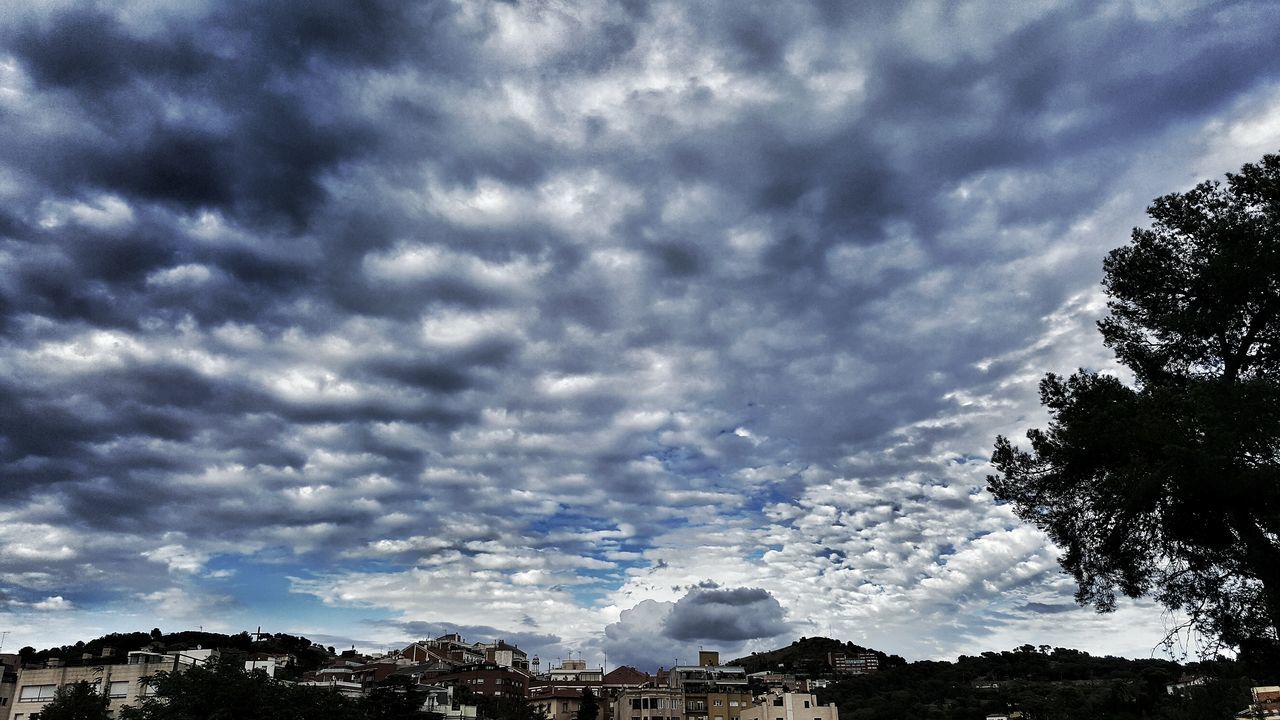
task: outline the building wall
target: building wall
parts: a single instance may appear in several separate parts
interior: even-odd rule
[[[548,692],[541,692],[533,691],[529,701],[532,707],[541,709],[549,720],[575,720],[582,704],[582,693],[571,689],[559,688]],[[597,701],[598,707],[596,717],[599,720],[604,712],[604,707],[608,701],[600,698],[597,693]]]
[[[718,692],[705,695],[706,705],[705,717],[709,720],[740,720],[741,712],[753,706],[753,700],[750,692]]]
[[[174,671],[178,666],[178,659],[172,656],[151,656],[156,662],[48,668],[24,668],[20,672],[14,697],[10,702],[7,718],[11,720],[28,720],[33,713],[39,713],[57,687],[83,680],[112,694],[109,709],[113,717],[117,717],[120,709],[127,705],[137,705],[148,692],[148,688],[142,680],[161,671]],[[40,694],[39,700],[23,699],[24,695]]]
[[[494,665],[461,668],[455,672],[437,675],[423,681],[435,684],[465,685],[475,693],[483,695],[513,698],[527,698],[529,681],[527,675],[512,669]]]
[[[624,690],[612,704],[613,720],[683,720],[685,699],[682,691],[668,688],[637,688]]]
[[[772,693],[763,697],[762,702],[740,712],[740,720],[839,720],[837,708],[833,705],[819,706],[814,695],[807,693],[787,693]]]

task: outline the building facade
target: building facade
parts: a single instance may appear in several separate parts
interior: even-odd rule
[[[614,720],[683,720],[684,715],[685,699],[682,691],[672,688],[641,687],[622,690],[612,705],[612,713]]]
[[[819,705],[814,695],[807,693],[785,692],[783,693],[770,693],[761,697],[751,707],[743,709],[740,714],[740,720],[839,720],[837,707],[833,704]]]
[[[217,655],[212,649],[169,653],[157,653],[138,651],[128,653],[126,663],[68,666],[59,664],[42,668],[23,668],[18,675],[15,692],[6,717],[10,720],[38,720],[38,714],[61,686],[85,681],[110,697],[109,711],[112,717],[117,717],[120,709],[127,705],[136,705],[151,693],[150,677],[161,671],[174,672],[208,660]]]

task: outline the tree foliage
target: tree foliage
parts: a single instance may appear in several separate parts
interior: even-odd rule
[[[97,688],[84,680],[63,685],[56,690],[53,699],[44,705],[40,712],[41,720],[110,720],[108,709],[110,701],[107,695],[98,692]]]
[[[582,689],[581,701],[579,707],[575,716],[575,720],[597,720],[600,708],[597,698],[593,691],[588,686]]]
[[[272,678],[261,672],[246,673],[237,661],[222,659],[205,666],[198,666],[175,672],[161,672],[151,679],[155,691],[137,706],[123,708],[120,720],[406,720],[430,717],[422,711],[423,697],[413,686],[391,683],[374,689],[361,699],[348,698],[332,690],[295,685]]]
[[[929,718],[939,720],[968,720],[1016,710],[1029,720],[1077,720],[1081,718],[1105,718],[1109,720],[1201,720],[1229,718],[1249,703],[1249,686],[1274,677],[1274,670],[1255,679],[1248,677],[1242,664],[1227,660],[1182,665],[1167,660],[1096,657],[1078,650],[1023,645],[1010,651],[985,652],[977,656],[961,656],[956,662],[920,661],[894,666],[875,673],[844,679],[816,691],[820,703],[835,702],[841,720],[898,720],[902,718]],[[1165,687],[1187,676],[1202,678],[1205,683],[1169,694]]]
[[[1060,561],[1078,582],[1077,600],[1104,611],[1114,609],[1117,593],[1133,597],[1151,594],[1166,607],[1184,612],[1190,626],[1233,647],[1260,639],[1275,641],[1280,615],[1280,201],[1280,155],[1268,155],[1221,183],[1211,181],[1155,200],[1148,210],[1152,227],[1135,229],[1130,244],[1112,251],[1103,264],[1110,316],[1098,324],[1105,344],[1132,373],[1131,383],[1109,374],[1082,370],[1069,377],[1046,375],[1039,394],[1051,417],[1048,428],[1028,430],[1029,452],[998,436],[992,461],[999,474],[987,478],[994,497],[1011,503],[1018,515],[1042,528],[1065,551]]]

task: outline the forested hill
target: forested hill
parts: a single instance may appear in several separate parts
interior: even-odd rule
[[[873,652],[878,656],[882,667],[904,665],[905,661],[900,657],[835,639],[823,637],[802,637],[788,646],[732,660],[727,664],[745,667],[749,674],[768,670],[796,674],[803,677],[816,677],[831,672],[828,657],[829,653],[843,653],[847,655],[868,652]]]
[[[1169,660],[1098,657],[1076,650],[1025,645],[1012,651],[960,657],[956,662],[921,661],[886,668],[877,673],[844,679],[816,692],[820,702],[836,702],[842,720],[896,720],[900,718],[969,719],[1016,710],[1035,720],[1102,718],[1118,720],[1202,720],[1231,717],[1249,704],[1249,686],[1276,683],[1280,668],[1267,668],[1220,658],[1212,662],[1181,664]],[[1202,678],[1205,684],[1181,689],[1170,695],[1166,687],[1186,678]]]
[[[151,632],[113,633],[85,642],[37,651],[31,647],[22,648],[19,654],[25,664],[33,664],[56,658],[70,664],[81,662],[86,654],[94,658],[110,658],[121,662],[130,651],[145,649],[160,652],[194,649],[198,647],[247,652],[288,653],[296,658],[298,671],[315,669],[333,652],[333,648],[320,648],[306,638],[282,633],[264,634],[256,640],[246,632],[230,635],[209,632],[187,631],[166,634],[154,628]]]

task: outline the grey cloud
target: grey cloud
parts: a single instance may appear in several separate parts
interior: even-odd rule
[[[1050,604],[1035,602],[1029,602],[1022,605],[1020,609],[1034,613],[1041,614],[1056,614],[1075,611],[1079,610],[1079,606],[1074,604]]]
[[[651,670],[659,666],[670,666],[680,657],[689,662],[694,652],[691,645],[712,642],[724,653],[740,651],[746,641],[777,638],[793,630],[781,605],[768,591],[756,588],[721,588],[712,581],[701,581],[674,603],[645,600],[620,613],[619,620],[605,627],[601,650],[612,664],[625,664]]]
[[[789,631],[790,627],[781,604],[765,590],[757,588],[736,588],[732,589],[701,589],[690,592],[675,603],[663,626],[665,634],[672,639],[685,641],[712,640],[734,643],[752,639],[773,637]]]
[[[663,586],[688,587],[691,577],[672,578],[679,548],[654,547],[676,528],[701,527],[710,516],[763,532],[760,515],[842,477],[857,478],[865,507],[841,508],[832,521],[778,523],[822,535],[799,555],[891,588],[919,579],[882,572],[969,534],[1002,529],[995,509],[937,490],[980,480],[981,469],[953,467],[950,458],[983,457],[991,426],[1023,421],[1025,375],[1052,362],[1099,362],[1087,309],[1049,345],[1044,320],[1096,286],[1101,253],[1122,240],[1141,204],[1195,164],[1196,130],[1250,99],[1254,103],[1279,74],[1274,13],[1249,3],[1215,5],[1152,22],[1124,5],[1066,5],[1013,11],[1001,4],[929,9],[817,3],[780,10],[740,2],[600,5],[310,3],[304,7],[242,1],[202,8],[158,6],[148,18],[108,8],[48,10],[32,6],[0,30],[0,486],[7,508],[50,527],[104,534],[73,561],[4,560],[6,574],[50,569],[72,599],[76,561],[116,572],[115,592],[162,579],[148,572],[128,573],[130,527],[182,534],[201,547],[225,540],[339,566],[390,540],[382,560],[398,568],[461,547],[466,534],[446,520],[457,513],[489,537],[601,559],[611,553],[668,559],[650,569]],[[786,627],[780,602],[708,586],[671,605],[637,605],[601,643],[613,654],[662,663],[673,637],[731,642]],[[440,536],[447,551],[422,550],[410,538]],[[629,528],[601,542],[561,538]],[[777,595],[779,568],[759,583]],[[626,566],[593,588],[629,578]],[[397,249],[421,251],[413,265]]]

